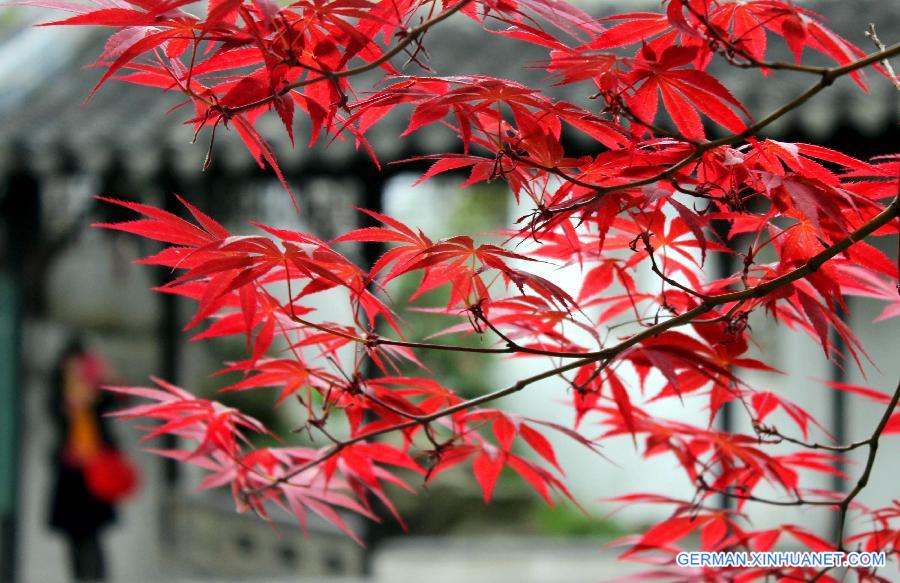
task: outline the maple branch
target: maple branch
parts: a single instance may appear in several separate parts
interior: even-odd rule
[[[737,302],[724,315],[704,320],[696,320],[693,322],[697,323],[708,324],[720,322],[731,322],[737,313],[747,300],[745,299]]]
[[[770,62],[758,59],[737,45],[730,39],[721,34],[715,26],[711,25],[707,17],[702,14],[688,3],[685,8],[692,14],[706,27],[706,32],[710,34],[714,43],[720,43],[726,47],[726,52],[716,51],[732,66],[747,69],[754,68],[776,70],[783,70],[806,73],[817,75],[826,75],[829,71],[829,67],[804,65],[799,63],[777,62]],[[874,23],[869,23],[865,35],[871,40],[878,50],[884,51],[887,47],[877,36]],[[896,88],[900,90],[900,79],[896,75],[888,59],[886,58],[880,63]],[[744,62],[737,62],[728,50],[747,60]],[[715,51],[716,47],[711,45],[711,48]]]
[[[547,208],[547,213],[570,213],[590,206],[603,196],[610,193],[653,184],[661,180],[670,179],[681,169],[700,158],[705,152],[723,146],[732,145],[745,140],[800,106],[827,87],[833,84],[836,79],[873,64],[890,58],[900,54],[900,42],[891,46],[868,55],[844,66],[829,68],[823,70],[819,81],[765,117],[738,133],[697,145],[691,154],[664,170],[649,177],[621,184],[605,186],[599,185],[589,185],[595,194],[587,199],[561,206]],[[583,180],[575,183],[582,186],[588,185]],[[564,175],[557,172],[553,172],[564,179]],[[522,160],[527,163],[527,157]]]
[[[880,438],[900,400],[900,383],[898,383],[893,395],[872,435],[866,442],[869,448],[865,466],[861,475],[853,489],[837,504],[839,511],[835,546],[838,551],[845,551],[844,542],[846,523],[849,508],[854,500],[867,485],[873,468],[879,445]],[[817,581],[825,575],[831,568],[827,567],[821,570],[811,579],[811,583]]]
[[[721,305],[765,296],[816,271],[826,262],[886,224],[900,214],[900,197],[884,210],[848,236],[812,257],[803,265],[785,274],[745,290],[711,296],[692,309],[670,319],[652,326],[614,346],[595,352],[585,353],[579,358],[568,363],[522,379],[509,386],[456,404],[426,415],[411,416],[410,420],[359,435],[336,444],[319,457],[304,464],[264,485],[245,492],[246,496],[253,496],[287,482],[292,478],[332,458],[348,446],[382,435],[418,426],[427,426],[432,422],[443,417],[487,403],[518,392],[535,383],[601,360],[611,360],[633,346],[668,329],[690,323],[699,316]],[[870,461],[858,487],[846,503],[846,507],[867,482],[874,456],[870,450]],[[889,412],[882,420],[870,446],[877,448],[877,439],[890,417]],[[890,405],[891,412],[900,396],[900,386]]]
[[[403,36],[399,42],[376,59],[365,64],[340,71],[322,71],[320,76],[309,78],[286,85],[271,95],[251,103],[229,108],[223,108],[223,111],[229,114],[238,113],[264,105],[296,89],[326,80],[335,80],[361,74],[377,68],[386,63],[431,28],[458,12],[473,0],[459,0],[459,2],[450,8],[412,28],[399,31]]]
[[[757,59],[734,43],[709,22],[708,18],[688,3],[686,9],[705,26],[706,32],[712,36],[712,40],[725,46],[726,52],[716,51],[716,47],[711,43],[710,47],[726,60],[730,65],[740,68],[755,68],[777,70],[786,70],[820,75],[828,71],[828,67],[803,65],[799,63],[775,62],[768,62]],[[728,51],[732,52],[746,60],[746,62],[738,62]],[[885,48],[881,45],[880,50]]]
[[[476,347],[396,340],[378,336],[373,337],[366,342],[371,346],[383,345],[430,350],[464,352],[488,354],[510,354],[521,353],[551,357],[570,358],[582,358],[587,352],[560,351],[528,347],[517,343],[497,330],[494,326],[483,320],[507,345],[503,348]]]
[[[307,320],[290,312],[286,312],[287,316],[296,323],[364,345],[370,349],[382,345],[418,349],[454,352],[462,352],[486,354],[508,354],[523,353],[553,357],[572,358],[580,358],[589,353],[548,350],[529,347],[518,344],[500,332],[492,325],[482,318],[485,323],[507,343],[505,348],[478,347],[441,344],[391,339],[373,333],[366,337],[359,336]]]
[[[900,399],[900,383],[898,383],[893,395],[872,435],[868,441],[869,449],[864,470],[855,486],[839,504],[840,511],[839,513],[836,545],[839,550],[844,550],[844,534],[848,510],[850,505],[868,483],[878,450],[880,438],[886,427]]]
[[[580,358],[584,356],[586,352],[559,351],[533,348],[521,345],[499,329],[483,314],[480,304],[473,311],[475,318],[482,321],[486,326],[504,341],[511,352],[519,352],[529,354],[566,358]]]
[[[511,354],[517,352],[517,349],[508,346],[504,348],[474,347],[455,345],[445,345],[433,343],[396,340],[378,336],[371,339],[367,342],[368,345],[373,346],[381,345],[403,347],[417,349],[444,351],[452,351],[476,353],[489,354]]]
[[[815,442],[811,443],[784,435],[775,428],[756,425],[754,429],[756,433],[770,436],[776,439],[772,441],[762,441],[762,443],[775,445],[784,442],[794,444],[809,449],[816,449],[825,450],[833,452],[849,452],[869,444],[870,439],[866,439],[848,444],[838,445],[832,445]]]
[[[350,333],[341,330],[337,330],[305,319],[297,316],[293,313],[289,313],[288,316],[293,321],[304,326],[310,327],[316,330],[346,339],[353,342],[362,343],[366,343],[365,339]],[[293,301],[289,299],[291,307],[293,309]],[[290,281],[288,278],[288,285]]]
[[[703,491],[728,497],[734,499],[756,502],[769,505],[780,506],[802,506],[806,505],[819,506],[832,506],[836,505],[837,501],[819,500],[808,500],[801,497],[798,492],[795,492],[796,498],[792,500],[777,500],[761,497],[747,493],[739,493],[727,490],[723,490],[709,485],[701,475],[697,479],[698,488]]]
[[[650,241],[650,233],[646,231],[640,234],[639,238],[644,244],[644,246],[650,260],[651,270],[664,282],[693,296],[703,300],[707,299],[710,296],[697,291],[690,287],[679,282],[673,278],[665,274],[658,264],[655,258],[655,250]]]
[[[401,417],[413,420],[417,420],[417,415],[402,410],[379,398],[373,394],[363,391],[362,395],[376,404],[388,410]]]
[[[742,52],[739,54],[748,61],[744,62],[739,62],[726,57],[728,64],[738,68],[750,69],[754,68],[776,70],[783,70],[820,75],[826,73],[830,68],[822,66],[814,66],[784,62],[773,62],[761,61],[753,58],[749,55]]]

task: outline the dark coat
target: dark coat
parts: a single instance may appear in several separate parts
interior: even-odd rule
[[[64,456],[64,452],[69,433],[69,419],[64,407],[64,355],[54,376],[49,405],[51,418],[56,428],[56,442],[52,455],[52,464],[54,472],[49,515],[49,526],[74,538],[94,535],[104,527],[114,522],[116,517],[115,509],[112,505],[95,497],[88,489],[82,469],[67,463]],[[102,392],[95,404],[101,440],[104,446],[115,447],[115,440],[111,430],[110,423],[104,414],[111,410],[112,400],[110,393]]]

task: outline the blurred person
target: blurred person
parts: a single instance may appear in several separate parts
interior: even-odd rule
[[[104,528],[116,521],[115,505],[136,488],[135,471],[116,447],[109,421],[104,416],[113,401],[112,394],[99,389],[106,379],[106,366],[99,356],[86,350],[82,340],[75,336],[61,354],[55,370],[50,402],[51,416],[57,429],[57,440],[53,455],[54,477],[50,503],[49,526],[64,535],[69,547],[71,573],[76,581],[101,581],[106,579],[107,569],[100,535]]]

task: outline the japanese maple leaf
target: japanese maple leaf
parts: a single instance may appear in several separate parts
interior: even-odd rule
[[[687,67],[697,56],[697,48],[671,46],[658,55],[646,44],[638,53],[630,80],[637,88],[625,100],[634,115],[645,123],[652,124],[657,116],[660,94],[667,112],[677,128],[686,138],[703,139],[705,135],[700,117],[701,113],[732,132],[739,133],[747,126],[735,111],[749,115],[743,106],[723,84],[707,73]]]

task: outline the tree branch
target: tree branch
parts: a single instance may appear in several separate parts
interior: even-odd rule
[[[739,493],[727,490],[718,489],[706,483],[702,476],[698,476],[698,486],[700,490],[734,499],[748,501],[777,506],[802,506],[806,505],[819,506],[834,506],[838,501],[818,500],[807,500],[801,497],[796,492],[797,498],[790,500],[777,500],[759,497],[752,494]]]
[[[667,169],[647,178],[640,179],[617,185],[602,186],[598,185],[591,185],[594,195],[587,199],[565,205],[547,208],[547,212],[555,214],[573,212],[591,206],[601,197],[609,193],[654,184],[659,181],[672,178],[680,169],[697,160],[706,152],[721,146],[732,145],[745,140],[800,106],[827,87],[833,84],[836,79],[873,64],[900,54],[900,42],[846,65],[822,70],[820,80],[806,90],[759,121],[749,126],[741,132],[715,140],[705,142],[696,146],[693,152]],[[582,187],[588,184],[583,181],[574,182]],[[528,158],[523,158],[523,162],[527,163]],[[554,171],[560,177],[566,178]]]
[[[237,113],[261,106],[296,89],[322,81],[339,79],[358,75],[375,69],[386,63],[401,52],[409,45],[435,25],[445,20],[465,7],[471,0],[459,0],[459,2],[450,8],[412,28],[401,31],[404,37],[395,45],[386,51],[378,58],[363,65],[341,71],[329,72],[322,72],[319,76],[306,79],[289,84],[271,95],[254,102],[231,108],[222,108],[225,113],[232,114]]]
[[[898,383],[893,395],[872,435],[867,441],[869,449],[864,469],[854,488],[837,504],[839,510],[837,530],[835,545],[838,551],[845,551],[844,543],[847,515],[851,504],[868,483],[876,457],[880,439],[900,399],[900,383]],[[820,571],[811,579],[811,583],[818,581],[831,569],[826,567]]]
[[[318,458],[309,461],[281,477],[273,479],[270,483],[244,493],[250,497],[279,485],[335,456],[348,446],[382,435],[422,425],[426,426],[437,419],[493,401],[518,392],[535,383],[601,360],[608,361],[641,342],[674,327],[690,323],[700,316],[721,305],[765,296],[816,271],[827,261],[869,235],[900,214],[900,197],[884,210],[848,236],[812,257],[803,265],[786,274],[744,290],[711,296],[689,311],[648,328],[611,347],[596,352],[584,353],[581,357],[566,364],[523,379],[510,386],[456,404],[424,416],[414,416],[408,421],[365,433],[336,444]],[[875,454],[870,451],[870,462],[858,488],[848,497],[847,506],[866,483]],[[875,434],[880,435],[890,416],[887,412]],[[900,395],[900,386],[888,410],[893,410]],[[877,450],[877,436],[871,443]]]
[[[839,504],[840,510],[838,521],[838,531],[836,543],[839,550],[844,550],[844,535],[846,524],[847,513],[850,505],[868,483],[876,457],[880,438],[886,427],[900,399],[900,383],[898,383],[891,400],[868,442],[869,450],[863,472],[855,486]]]

